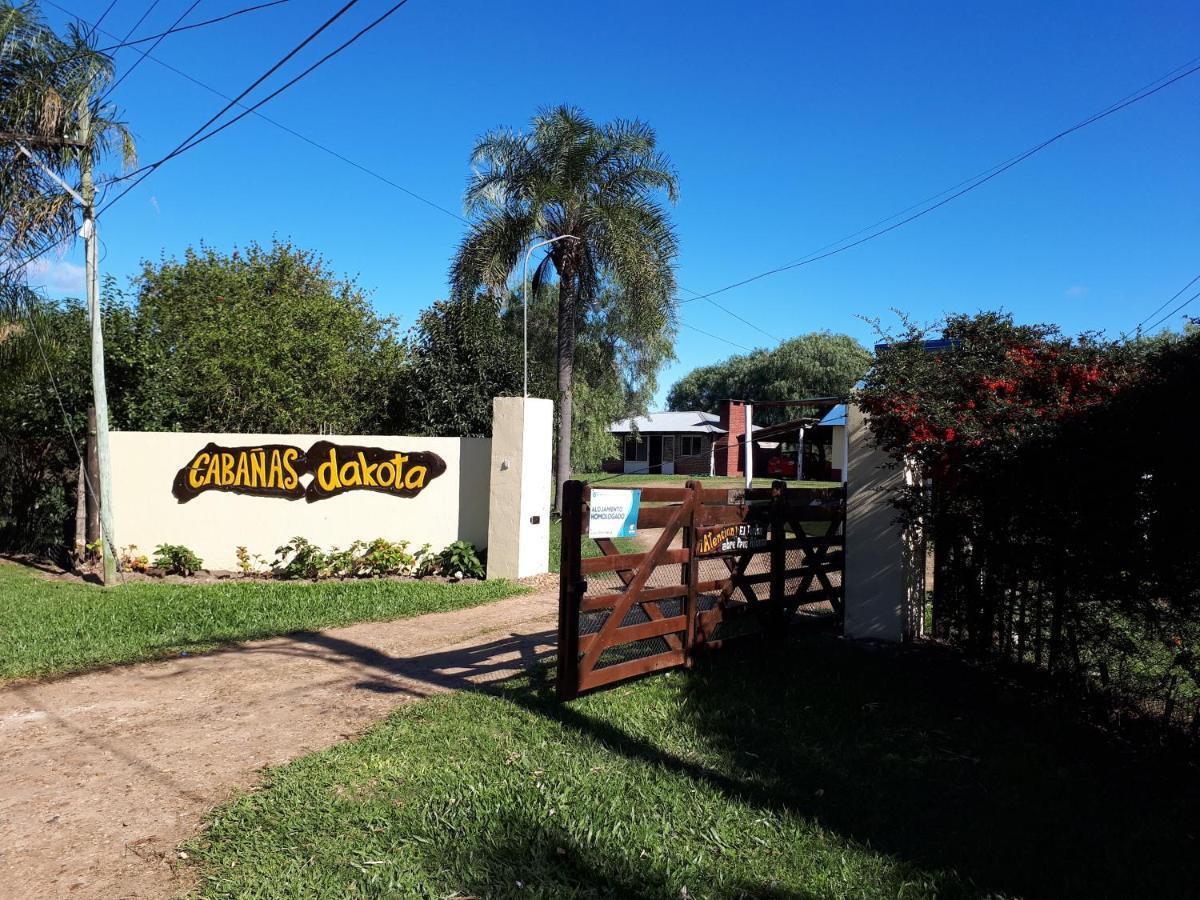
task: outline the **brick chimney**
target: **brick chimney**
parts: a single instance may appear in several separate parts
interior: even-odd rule
[[[742,448],[746,427],[745,402],[736,400],[724,400],[720,409],[719,418],[720,427],[727,431],[721,438],[715,454],[715,474],[721,476],[737,476],[743,473],[741,461]]]

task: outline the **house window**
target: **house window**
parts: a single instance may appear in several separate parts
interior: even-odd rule
[[[682,435],[678,437],[678,453],[679,457],[695,457],[701,455],[704,451],[703,446],[704,444],[703,437],[699,435]]]
[[[646,440],[639,440],[630,434],[625,437],[624,452],[624,457],[625,461],[639,461],[644,462],[648,460],[648,446]]]

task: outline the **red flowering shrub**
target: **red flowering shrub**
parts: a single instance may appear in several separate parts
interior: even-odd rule
[[[897,457],[917,461],[927,475],[968,481],[976,468],[989,469],[1025,443],[1055,429],[1066,418],[1110,399],[1136,376],[1140,354],[1126,346],[1089,338],[1069,339],[1052,326],[1018,326],[1007,315],[952,316],[943,331],[951,348],[927,353],[922,334],[914,328],[882,350],[858,397],[882,446]]]
[[[1136,707],[1200,726],[1200,491],[1196,486],[1190,399],[1200,383],[1200,334],[1179,340],[1106,342],[1092,336],[1070,339],[1051,326],[1018,326],[1006,315],[953,316],[946,322],[944,349],[927,350],[922,332],[913,328],[881,349],[857,397],[878,443],[897,460],[916,464],[930,486],[915,484],[899,499],[903,517],[921,520],[935,545],[934,632],[939,637],[1074,675],[1129,698]]]

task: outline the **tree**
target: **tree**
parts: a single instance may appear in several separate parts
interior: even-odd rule
[[[815,332],[786,340],[776,348],[731,357],[719,363],[694,369],[672,387],[666,400],[671,410],[701,410],[715,413],[724,399],[790,400],[811,397],[843,397],[866,372],[872,355],[849,335]],[[789,418],[787,410],[764,410],[761,419],[756,412],[756,419],[762,423]]]
[[[0,457],[0,549],[51,556],[71,546],[79,459],[75,446],[83,446],[86,433],[86,411],[91,395],[87,372],[87,326],[85,310],[80,304],[46,302],[22,285],[8,285],[10,307],[20,304],[24,312],[19,319],[0,317]],[[38,340],[34,339],[29,323],[31,316],[36,322]],[[17,290],[24,292],[23,298],[10,295]]]
[[[492,398],[521,392],[521,345],[506,326],[493,302],[485,297],[472,297],[459,300],[439,301],[421,313],[408,340],[409,363],[391,415],[394,430],[401,433],[467,436],[490,436],[492,427]]]
[[[520,298],[512,294],[499,307],[487,296],[439,302],[422,312],[407,340],[409,363],[402,388],[389,417],[389,427],[396,432],[468,436],[487,435],[491,433],[491,401],[494,396],[517,395],[522,391],[523,310]],[[572,466],[575,471],[594,471],[617,450],[615,440],[609,429],[611,422],[643,409],[655,390],[657,362],[670,353],[669,340],[650,334],[631,359],[623,335],[632,331],[621,319],[622,305],[606,296],[580,325],[576,347],[574,412],[572,424]],[[530,391],[535,396],[549,395],[555,386],[555,340],[557,309],[557,285],[543,284],[529,305]]]
[[[255,243],[226,255],[211,248],[189,249],[182,258],[144,264],[132,303],[114,291],[105,314],[110,324],[109,357],[115,380],[130,386],[113,394],[114,420],[126,427],[153,430],[364,433],[373,430],[383,420],[401,372],[403,356],[393,319],[377,315],[356,283],[332,275],[320,255],[276,241],[267,249]]]
[[[640,121],[617,120],[600,126],[574,107],[562,106],[536,114],[527,134],[502,128],[485,134],[476,144],[470,161],[474,171],[466,191],[466,209],[476,220],[455,254],[450,274],[455,298],[471,297],[483,289],[500,298],[531,242],[567,236],[548,246],[532,277],[535,290],[555,272],[559,283],[556,338],[556,391],[559,401],[556,458],[556,507],[561,508],[561,488],[571,471],[574,373],[577,337],[581,323],[597,312],[602,297],[609,296],[618,305],[629,355],[637,355],[640,336],[669,334],[675,325],[672,298],[675,286],[673,266],[678,244],[660,196],[676,201],[678,180],[668,159],[658,151],[654,130]]]
[[[69,193],[44,174],[43,166],[77,185],[90,203],[91,174],[112,151],[119,150],[124,163],[131,164],[137,158],[131,134],[103,93],[114,77],[113,60],[94,48],[94,34],[85,34],[73,23],[62,39],[41,21],[33,2],[0,9],[0,41],[5,51],[0,56],[0,239],[5,247],[6,262],[13,262],[25,250],[36,252],[74,234],[76,203]],[[20,142],[35,159],[31,159],[17,147]]]
[[[333,276],[319,257],[284,243],[221,254],[210,248],[188,251],[182,259],[147,263],[128,295],[108,279],[102,303],[113,426],[125,430],[372,433],[382,427],[402,385],[404,351],[392,319],[378,316],[354,282]],[[89,398],[87,315],[78,301],[46,302],[24,287],[10,284],[5,293],[22,290],[20,318],[0,316],[0,351],[13,365],[0,366],[0,547],[42,553],[69,546],[78,460],[74,446],[83,446]],[[34,318],[41,347],[28,323]]]

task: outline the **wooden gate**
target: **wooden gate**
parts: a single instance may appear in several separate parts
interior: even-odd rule
[[[637,524],[636,553],[608,538],[591,539],[588,533],[591,487],[580,481],[568,481],[563,496],[557,689],[560,698],[569,699],[579,693],[659,670],[690,665],[698,647],[718,648],[727,640],[753,633],[782,635],[793,615],[831,619],[841,616],[845,489],[790,488],[782,480],[765,489],[712,489],[690,480],[685,487],[641,487]],[[584,556],[585,541],[600,554]]]

